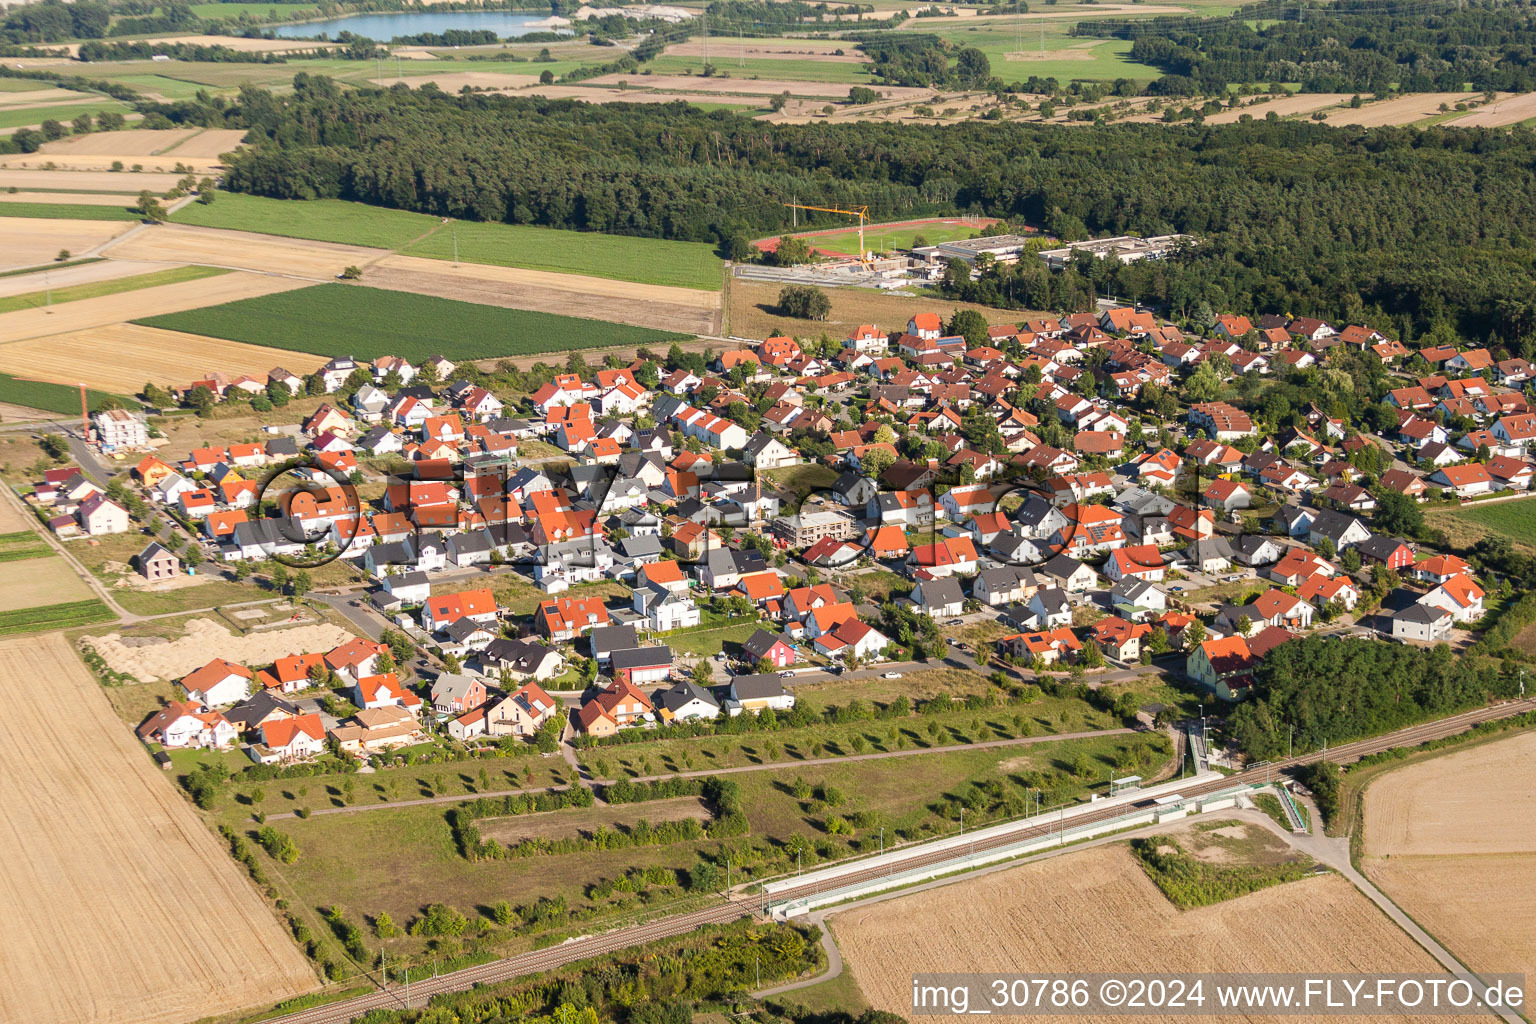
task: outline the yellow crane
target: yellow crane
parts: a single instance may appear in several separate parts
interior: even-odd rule
[[[781,205],[797,210],[825,212],[858,218],[859,226],[859,249],[858,258],[860,263],[867,267],[869,262],[864,242],[864,227],[868,214],[868,206],[849,208],[834,206],[829,207],[805,205],[793,202]]]

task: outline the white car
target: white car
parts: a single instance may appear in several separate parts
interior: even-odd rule
[[[892,671],[883,674],[882,678],[889,679],[898,679],[902,678],[902,674],[898,672]]]

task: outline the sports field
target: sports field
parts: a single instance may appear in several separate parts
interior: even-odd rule
[[[709,244],[672,241],[516,225],[467,222],[447,223],[435,216],[335,200],[282,200],[239,194],[221,194],[212,205],[190,204],[172,218],[175,222],[402,251],[406,254],[453,261],[456,235],[459,261],[596,276],[618,280],[717,291],[721,282],[720,261]]]
[[[415,362],[440,353],[454,360],[567,351],[577,349],[668,342],[685,336],[650,329],[535,312],[517,311],[415,294],[336,284],[329,284],[135,321],[144,325],[326,356],[350,356],[367,360],[391,353]]]
[[[104,694],[62,636],[0,642],[0,697],[10,710],[0,723],[0,799],[8,826],[0,831],[0,861],[7,866],[0,884],[0,909],[12,926],[0,967],[0,1019],[31,1024],[157,1024],[220,1015],[274,1002],[317,987],[313,970],[235,862],[115,716]],[[59,743],[55,724],[60,708],[68,708],[78,742]],[[47,699],[37,696],[41,681],[46,681]]]

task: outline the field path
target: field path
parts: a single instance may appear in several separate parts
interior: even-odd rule
[[[0,1019],[35,1024],[155,1024],[196,1019],[271,1003],[317,987],[314,972],[240,869],[116,717],[100,689],[61,635],[0,642],[0,695],[10,711],[0,718],[0,871],[0,903],[10,927],[0,971]],[[60,708],[69,708],[70,734],[64,738],[55,725]]]

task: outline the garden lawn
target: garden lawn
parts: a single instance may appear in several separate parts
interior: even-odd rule
[[[416,363],[438,353],[452,360],[489,358],[616,346],[648,345],[683,339],[684,335],[619,324],[489,306],[422,295],[338,284],[323,285],[134,321],[144,325],[330,357],[345,356],[369,360],[392,354]]]
[[[55,304],[122,293],[157,286],[200,279],[228,273],[226,269],[211,267],[189,266],[153,272],[134,276],[34,292],[0,299],[0,313],[45,306],[49,302]]]

